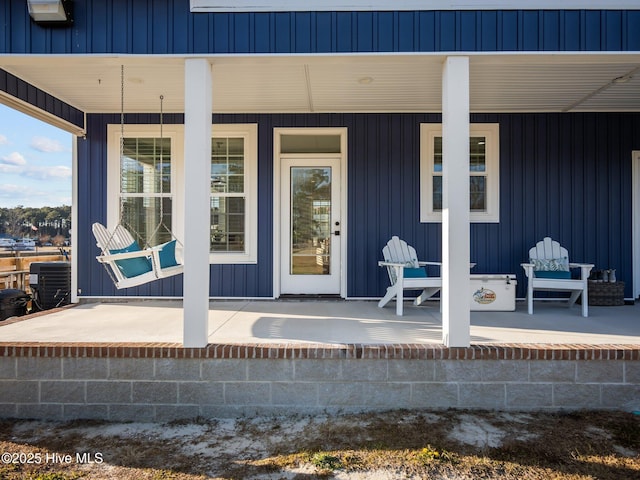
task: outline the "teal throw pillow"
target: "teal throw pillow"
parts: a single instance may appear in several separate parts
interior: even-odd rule
[[[571,274],[569,268],[569,262],[567,257],[560,257],[562,258],[546,259],[531,259],[531,263],[534,263],[535,276],[536,278],[559,279],[571,279]]]
[[[175,254],[176,240],[171,241],[166,243],[161,246],[161,250],[159,251],[160,267],[165,268],[174,266],[178,265]]]
[[[534,265],[534,269],[536,272],[541,271],[547,271],[556,272],[560,271],[565,272],[569,272],[569,264],[568,257],[560,257],[562,258],[544,259],[530,259],[531,263]]]
[[[124,277],[129,278],[135,277],[143,274],[152,271],[152,265],[150,260],[146,257],[137,257],[135,258],[116,260],[115,262],[119,270],[120,270]],[[135,241],[127,247],[120,249],[110,250],[110,254],[126,253],[140,251],[139,245]]]

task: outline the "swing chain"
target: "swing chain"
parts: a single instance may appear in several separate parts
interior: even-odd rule
[[[119,189],[119,203],[120,207],[118,223],[123,226],[136,237],[136,241],[146,249],[158,244],[156,237],[159,232],[160,228],[164,228],[171,238],[177,240],[172,231],[168,228],[164,222],[164,133],[163,129],[164,125],[164,109],[163,107],[164,95],[160,95],[160,137],[159,166],[158,170],[159,180],[159,193],[160,207],[159,211],[160,217],[156,227],[148,237],[144,238],[127,220],[125,213],[125,208],[126,204],[123,190],[124,182],[123,178],[125,151],[124,120],[125,122],[124,102],[125,88],[124,65],[121,65],[120,84],[121,88],[120,95],[120,128]],[[115,229],[111,234],[107,246],[111,245],[115,234]]]
[[[120,209],[119,210],[118,224],[122,223],[124,220],[123,210],[124,212],[124,206],[122,194],[122,161],[124,153],[124,66],[122,63],[120,74],[120,84],[121,88],[120,93],[120,128],[119,151],[119,166],[120,170],[119,179],[119,188],[118,197]],[[109,236],[106,247],[108,250],[111,245],[115,234],[115,228]],[[111,277],[113,276],[105,264],[105,268]]]
[[[164,144],[163,127],[163,104],[164,96],[160,94],[160,160],[160,220],[164,225],[164,192],[163,188],[164,180],[164,171],[163,148]]]

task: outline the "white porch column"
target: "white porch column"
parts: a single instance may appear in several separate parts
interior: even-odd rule
[[[443,71],[442,105],[443,141],[443,201],[442,224],[442,244],[443,256],[442,275],[443,279],[442,298],[443,343],[449,347],[466,347],[470,345],[470,310],[469,297],[470,281],[469,277],[470,249],[469,182],[469,123],[470,119],[469,104],[469,57],[448,57],[445,61]]]
[[[72,248],[71,251],[71,289],[70,302],[75,304],[79,302],[78,281],[78,250],[79,246],[78,237],[78,207],[79,203],[78,194],[78,145],[79,137],[73,134],[72,139],[72,192],[71,215],[71,224],[70,235]]]
[[[185,59],[185,106],[184,157],[184,260],[183,343],[184,347],[205,347],[208,341],[209,281],[210,183],[212,104],[212,80],[211,65],[207,59]]]

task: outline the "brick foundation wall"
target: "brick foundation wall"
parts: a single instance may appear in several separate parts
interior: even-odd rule
[[[487,345],[458,348],[421,344],[385,345],[213,345],[200,349],[183,348],[177,344],[0,344],[0,417],[55,419],[90,418],[123,421],[166,421],[192,418],[263,414],[409,409],[474,408],[508,410],[640,409],[640,345]]]

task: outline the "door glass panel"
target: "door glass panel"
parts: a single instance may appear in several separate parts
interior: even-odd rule
[[[331,167],[291,167],[291,213],[290,275],[330,275],[331,209]]]

